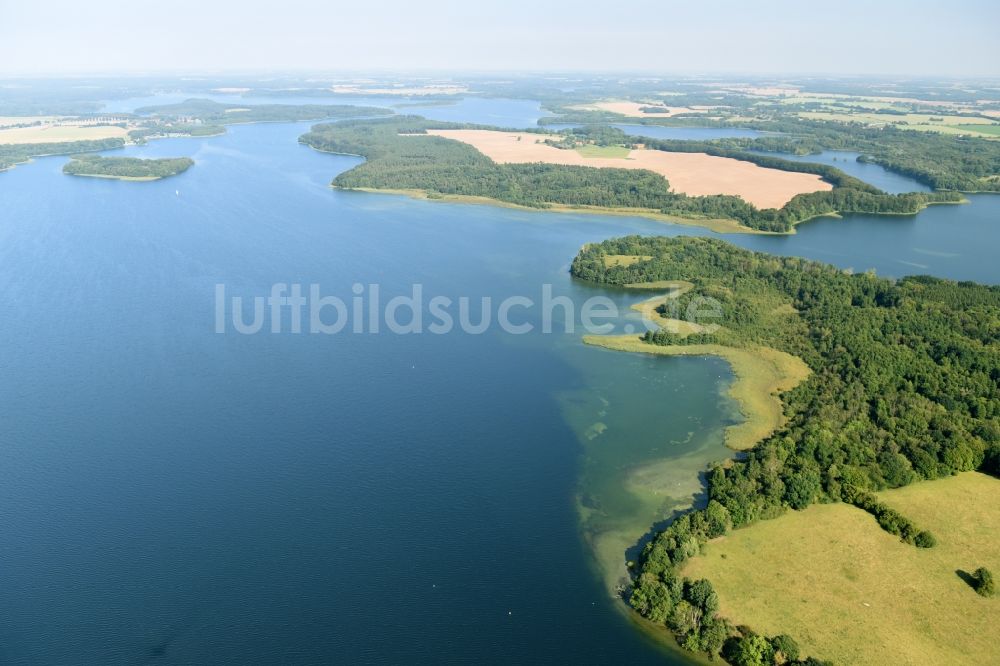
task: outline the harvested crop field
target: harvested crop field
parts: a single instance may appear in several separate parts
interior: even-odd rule
[[[497,163],[545,163],[606,168],[647,169],[666,177],[672,191],[693,196],[724,194],[738,196],[759,208],[779,208],[798,194],[832,189],[831,185],[813,174],[797,173],[759,167],[753,163],[701,153],[676,153],[654,150],[631,150],[625,158],[601,157],[586,157],[576,150],[565,150],[543,143],[555,135],[524,132],[507,132],[488,130],[427,130],[429,134],[460,141],[471,145]]]
[[[128,132],[126,128],[114,125],[96,125],[84,126],[62,125],[40,125],[31,127],[0,129],[0,145],[7,144],[27,144],[67,142],[87,140],[98,140],[108,138],[125,138]]]

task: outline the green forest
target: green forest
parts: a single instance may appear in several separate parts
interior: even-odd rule
[[[771,113],[771,117],[744,119],[737,124],[725,123],[716,118],[694,115],[665,118],[626,118],[608,112],[567,110],[566,115],[543,119],[539,123],[579,123],[606,131],[606,124],[627,121],[639,125],[706,127],[736,127],[759,130],[770,134],[755,138],[731,138],[705,142],[672,142],[677,150],[684,150],[679,144],[705,144],[741,151],[752,150],[790,153],[800,155],[816,154],[824,150],[847,150],[861,153],[860,160],[878,164],[892,171],[911,177],[936,190],[951,190],[963,192],[1000,192],[1000,141],[981,138],[921,132],[893,126],[870,127],[862,123],[843,123],[799,118],[791,114]],[[746,104],[747,98],[724,98],[729,105]]]
[[[97,176],[120,178],[158,179],[175,175],[181,173],[195,164],[190,158],[170,158],[146,159],[119,157],[105,157],[94,155],[85,155],[74,158],[63,166],[63,172],[68,175]]]
[[[272,104],[255,105],[225,104],[206,99],[190,99],[179,103],[141,107],[135,113],[142,116],[155,116],[163,118],[197,120],[203,123],[213,125],[253,122],[293,122],[325,119],[391,115],[393,111],[387,108],[345,105],[312,104],[300,105]]]
[[[33,157],[82,153],[109,150],[123,147],[126,143],[120,138],[106,138],[108,139],[65,142],[26,144],[12,144],[0,145],[0,170],[2,170],[27,161]]]
[[[911,177],[937,190],[952,190],[966,192],[1000,192],[1000,142],[988,139],[913,131],[890,126],[874,128],[859,123],[849,124],[814,121],[796,118],[784,118],[777,120],[745,124],[751,128],[784,133],[750,140],[745,139],[725,140],[741,147],[752,149],[810,154],[825,150],[851,150],[862,154],[861,160],[878,164],[888,169]]]
[[[631,236],[585,247],[572,263],[572,275],[598,283],[618,285],[666,280],[688,280],[696,286],[680,299],[711,297],[722,305],[718,331],[682,337],[665,332],[647,332],[643,338],[650,345],[680,345],[710,342],[741,347],[768,346],[799,356],[814,371],[807,380],[783,396],[787,425],[738,458],[708,471],[708,506],[681,517],[647,543],[636,568],[629,603],[646,618],[667,624],[685,647],[712,654],[734,650],[733,643],[764,640],[730,632],[720,648],[718,619],[708,606],[695,613],[677,568],[708,539],[816,502],[846,501],[872,514],[880,526],[916,547],[934,547],[935,537],[877,500],[873,492],[969,470],[1000,473],[1000,288],[923,276],[891,281],[869,273],[853,274],[822,263],[749,251],[712,238],[654,238]],[[644,256],[636,264],[605,266],[606,255]]]
[[[669,183],[661,176],[650,171],[541,164],[497,164],[467,144],[437,136],[405,136],[425,133],[427,129],[477,127],[488,130],[497,128],[430,121],[415,117],[397,117],[389,119],[357,120],[315,126],[299,140],[319,150],[364,156],[367,162],[337,176],[332,185],[345,188],[401,189],[422,190],[433,194],[487,197],[514,204],[542,208],[551,204],[652,209],[667,215],[699,219],[731,219],[756,230],[788,232],[794,224],[818,215],[847,212],[914,214],[930,203],[961,201],[960,195],[953,193],[920,193],[888,195],[831,167],[795,162],[750,153],[705,142],[651,142],[651,147],[732,157],[787,170],[816,173],[836,186],[830,191],[798,195],[782,208],[759,210],[738,197],[723,195],[694,197],[669,192]],[[601,145],[629,144],[632,140],[619,131],[602,127],[601,136],[594,139]]]

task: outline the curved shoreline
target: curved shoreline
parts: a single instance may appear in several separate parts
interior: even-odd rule
[[[104,174],[76,173],[68,173],[64,172],[65,175],[71,176],[108,179],[115,180],[139,182],[148,182],[152,181],[159,180],[170,176],[120,176]],[[176,176],[180,174],[172,174]]]
[[[667,215],[652,209],[634,209],[588,206],[571,206],[563,204],[549,204],[543,208],[519,205],[487,197],[451,194],[440,194],[418,189],[372,188],[348,188],[330,184],[331,188],[347,191],[406,196],[416,199],[453,203],[489,205],[526,211],[589,214],[612,216],[639,217],[672,224],[701,227],[720,234],[733,233],[764,235],[789,235],[795,231],[785,233],[759,230],[744,226],[733,220],[688,218]],[[330,151],[320,151],[335,154],[363,157],[346,153],[334,153]]]
[[[723,358],[732,370],[733,378],[726,392],[744,417],[741,422],[725,427],[721,434],[727,451],[737,451],[749,449],[783,425],[785,417],[780,394],[793,388],[808,377],[812,370],[799,358],[769,347],[740,348],[715,344],[660,346],[644,342],[637,335],[589,335],[582,337],[585,344],[612,350],[666,356],[713,356]],[[637,498],[660,493],[668,479],[679,482],[679,476],[686,476],[681,494],[690,494],[693,506],[702,484],[698,471],[704,467],[705,453],[696,451],[679,457],[670,457],[644,464],[632,470],[624,485]],[[622,554],[643,536],[634,532],[634,525],[623,524],[618,528],[592,533],[582,530],[582,536],[590,548],[596,572],[614,597],[620,582],[630,576]],[[682,280],[628,285],[634,290],[671,290],[636,303],[631,308],[656,325],[683,335],[696,331],[696,324],[664,317],[654,310],[662,302],[680,296],[695,286]],[[654,641],[671,654],[682,654],[693,663],[709,663],[699,655],[681,651],[672,633],[639,617],[631,617],[635,626],[646,639]],[[577,498],[577,508],[583,526],[588,512]],[[620,609],[629,616],[634,616],[623,602]],[[682,489],[666,483],[675,492]]]
[[[482,196],[437,193],[419,189],[353,187],[343,187],[331,184],[330,188],[346,191],[408,196],[415,199],[444,202],[494,206],[528,211],[603,215],[608,216],[639,217],[676,225],[700,227],[719,234],[740,234],[782,236],[795,235],[800,225],[814,220],[828,217],[839,218],[846,214],[856,214],[838,212],[820,213],[793,223],[791,229],[786,232],[761,230],[748,227],[730,219],[711,219],[691,218],[668,215],[653,209],[635,209],[589,206],[573,206],[562,204],[548,204],[544,208],[520,205]],[[917,211],[904,213],[887,212],[862,214],[900,217],[915,216],[928,207],[934,205],[957,205],[966,204],[970,201],[964,198],[960,201],[950,202],[929,202],[922,204]],[[363,158],[359,155],[322,150],[309,146],[318,152]]]
[[[714,344],[661,346],[643,342],[636,335],[603,336],[591,335],[583,337],[584,343],[612,350],[668,356],[717,356],[726,360],[732,368],[735,378],[728,393],[740,407],[745,422],[725,428],[725,446],[737,451],[749,449],[783,425],[785,421],[780,394],[793,388],[807,378],[811,372],[804,362],[799,358],[769,347],[756,347],[740,348]]]

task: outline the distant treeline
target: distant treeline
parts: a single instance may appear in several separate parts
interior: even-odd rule
[[[832,191],[798,195],[782,208],[760,210],[738,197],[725,195],[694,197],[670,192],[667,180],[651,171],[542,164],[496,164],[466,143],[428,135],[417,138],[405,134],[422,134],[431,128],[459,128],[476,126],[430,121],[414,116],[386,119],[342,122],[315,126],[299,140],[320,150],[366,156],[367,162],[335,177],[333,184],[342,188],[413,189],[439,194],[487,197],[520,205],[544,208],[550,204],[653,209],[668,215],[707,219],[733,219],[753,229],[785,232],[796,223],[817,215],[841,212],[895,213],[914,214],[930,202],[961,200],[956,194],[926,194],[888,195],[829,166],[806,164],[757,155],[704,142],[649,142],[652,147],[733,157],[787,170],[816,173],[836,185]],[[630,145],[634,140],[617,130],[602,128],[595,140],[604,145]]]
[[[190,99],[179,103],[141,107],[136,110],[136,114],[172,119],[196,120],[208,125],[220,125],[253,122],[292,122],[325,119],[393,115],[393,111],[387,108],[363,106],[312,104],[300,105],[272,104],[257,105],[249,104],[225,104],[206,99]]]
[[[539,123],[596,123],[600,124],[628,122],[640,125],[714,127],[737,127],[764,131],[772,134],[754,138],[729,138],[706,142],[666,142],[667,144],[702,143],[738,150],[756,150],[808,155],[827,150],[847,150],[861,153],[860,161],[878,164],[890,170],[910,177],[936,190],[951,190],[965,192],[1000,192],[1000,141],[976,137],[910,130],[895,126],[871,127],[864,123],[847,123],[799,118],[791,114],[765,119],[742,120],[738,125],[731,123],[722,124],[718,118],[688,116],[684,117],[629,119],[605,112],[575,112],[563,118],[545,118]],[[683,151],[683,147],[678,146],[672,149]],[[630,141],[641,140],[631,136]]]
[[[937,190],[952,190],[968,192],[987,191],[1000,192],[1000,141],[974,137],[909,130],[893,126],[869,127],[860,123],[849,124],[791,118],[746,124],[748,127],[786,133],[782,135],[761,137],[754,139],[732,139],[724,141],[752,149],[811,154],[827,149],[849,150],[862,153],[861,161],[868,161],[913,178]]]
[[[653,332],[644,337],[649,344],[693,344],[709,342],[748,347],[761,344],[801,357],[814,372],[807,380],[782,397],[788,424],[736,460],[714,467],[708,475],[708,507],[679,518],[644,548],[629,601],[646,618],[667,622],[683,643],[710,653],[719,640],[702,640],[712,614],[701,614],[702,625],[679,624],[675,617],[680,602],[678,572],[685,560],[699,552],[701,543],[731,530],[818,502],[847,501],[871,513],[882,527],[915,546],[932,547],[935,538],[878,500],[871,492],[976,469],[997,475],[1000,464],[1000,288],[927,277],[909,277],[895,282],[868,274],[851,274],[821,263],[753,252],[710,238],[648,238],[633,236],[586,246],[572,263],[572,275],[604,284],[620,285],[663,280],[688,280],[696,286],[682,298],[712,297],[720,302],[723,315],[717,333],[685,337]],[[606,255],[650,256],[631,265],[606,266]]]
[[[124,147],[125,143],[122,138],[105,138],[107,139],[48,143],[24,144],[10,144],[0,145],[0,170],[5,169],[28,160],[33,157],[53,155],[63,155],[101,151]]]
[[[85,155],[73,159],[63,166],[63,172],[70,175],[97,176],[124,178],[162,178],[178,174],[193,166],[194,162],[189,158],[171,158],[145,159],[121,157],[103,157],[95,155]]]

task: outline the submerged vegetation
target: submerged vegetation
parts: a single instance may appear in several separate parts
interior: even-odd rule
[[[830,191],[798,195],[781,208],[760,210],[738,197],[729,195],[691,196],[670,192],[667,180],[651,171],[547,164],[497,164],[467,144],[435,136],[407,136],[425,134],[427,129],[460,128],[471,126],[429,121],[415,117],[354,121],[317,125],[300,139],[303,143],[324,151],[362,155],[368,161],[336,177],[332,183],[339,188],[417,190],[434,194],[484,197],[519,205],[541,208],[554,204],[573,206],[641,209],[693,219],[730,219],[754,230],[788,232],[796,223],[820,215],[844,212],[914,214],[929,203],[961,201],[959,194],[947,193],[886,194],[831,167],[778,159],[702,142],[649,142],[651,147],[670,151],[699,152],[749,161],[763,166],[791,171],[814,173],[836,186]],[[597,148],[630,144],[634,141],[619,131],[603,128],[600,136],[589,144]]]
[[[190,158],[172,158],[146,159],[119,157],[103,157],[95,155],[86,155],[73,159],[63,166],[63,173],[70,175],[102,177],[135,180],[153,180],[180,174],[195,164]]]
[[[695,286],[677,299],[681,310],[694,299],[710,297],[722,305],[718,330],[682,336],[665,331],[647,333],[643,339],[647,346],[717,344],[739,348],[770,347],[802,358],[812,371],[810,377],[783,396],[788,423],[737,460],[713,468],[708,476],[708,507],[680,517],[646,546],[636,572],[629,603],[647,618],[667,622],[682,644],[713,654],[718,641],[702,639],[716,631],[715,618],[703,608],[698,622],[679,623],[671,619],[684,599],[679,567],[698,552],[704,542],[738,528],[819,502],[847,501],[873,514],[883,528],[915,546],[933,547],[935,537],[874,498],[871,492],[976,469],[995,471],[1000,461],[1000,288],[917,276],[893,282],[870,274],[850,274],[825,264],[793,258],[782,258],[740,249],[718,240],[699,238],[645,238],[632,236],[585,247],[572,263],[575,277],[613,285],[675,280],[689,281]],[[639,256],[638,262],[605,261],[608,256]]]

